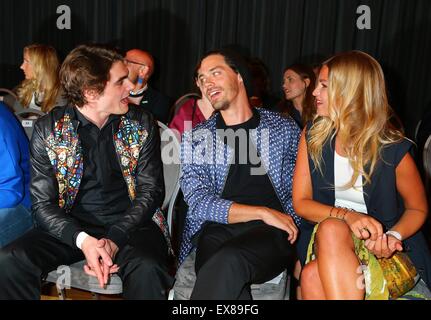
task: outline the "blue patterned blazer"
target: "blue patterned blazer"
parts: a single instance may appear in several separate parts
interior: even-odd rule
[[[189,207],[187,214],[179,258],[180,265],[193,248],[191,238],[198,232],[205,221],[210,221],[227,224],[228,211],[233,202],[221,197],[229,170],[229,161],[234,155],[234,150],[222,141],[216,130],[216,119],[221,115],[217,113],[194,129],[183,134],[181,148],[181,162],[182,166],[180,182],[185,200]],[[283,118],[277,113],[263,109],[257,109],[260,115],[260,122],[258,127],[250,133],[252,141],[256,147],[258,155],[261,159],[285,212],[293,217],[296,223],[300,224],[300,217],[296,216],[292,204],[292,180],[300,134],[300,130],[291,118]]]

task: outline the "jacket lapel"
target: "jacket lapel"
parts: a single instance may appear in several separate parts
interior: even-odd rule
[[[64,116],[55,123],[53,132],[49,136],[46,141],[46,149],[57,179],[59,191],[59,206],[68,212],[71,208],[78,192],[83,172],[83,162],[82,151],[79,138],[76,130],[78,122],[71,120],[69,111],[66,109]]]
[[[130,199],[134,200],[136,196],[136,170],[140,152],[145,141],[148,136],[148,132],[136,121],[131,120],[122,115],[118,130],[114,135],[114,143],[122,173],[127,185]]]

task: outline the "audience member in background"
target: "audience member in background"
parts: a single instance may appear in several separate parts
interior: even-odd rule
[[[27,108],[36,109],[45,112],[49,112],[54,106],[63,106],[67,103],[63,96],[60,86],[58,74],[60,65],[56,50],[50,46],[39,44],[32,44],[24,48],[23,53],[23,62],[20,68],[23,70],[26,79],[20,84],[17,90],[18,100],[13,109],[17,111],[23,108]]]
[[[207,53],[198,65],[197,79],[202,90],[217,112],[205,122],[184,133],[182,143],[182,173],[180,181],[185,200],[189,206],[179,260],[180,265],[191,251],[196,247],[196,258],[195,262],[196,280],[190,299],[251,299],[251,284],[270,280],[282,272],[292,261],[299,220],[293,210],[291,199],[292,176],[300,131],[292,119],[287,119],[262,108],[251,108],[247,92],[247,65],[238,54],[224,49]]]
[[[386,277],[387,270],[380,266],[379,259],[390,257],[400,251],[406,251],[423,281],[418,282],[418,292],[424,293],[431,280],[431,257],[424,238],[420,230],[427,216],[428,209],[424,188],[412,157],[409,152],[413,145],[391,122],[391,109],[388,104],[383,72],[377,61],[359,50],[336,55],[323,63],[316,88],[313,93],[316,99],[318,117],[304,129],[300,142],[294,177],[293,200],[295,211],[306,220],[318,224],[314,227],[304,221],[301,225],[301,235],[298,245],[302,261],[308,259],[301,275],[302,298],[310,299],[388,299],[395,280],[403,278],[389,273],[390,279]],[[396,288],[407,287],[406,282],[400,282]],[[360,281],[365,276],[365,285]]]
[[[262,107],[268,109],[272,109],[276,106],[277,102],[277,98],[271,95],[270,90],[270,79],[268,71],[263,61],[258,58],[249,58],[248,65],[250,70],[251,78],[251,85],[252,91],[249,97],[251,107]]]
[[[125,60],[129,71],[129,80],[134,84],[134,88],[130,91],[129,101],[134,104],[138,105],[151,112],[155,118],[163,123],[167,124],[169,119],[169,115],[171,103],[167,97],[150,86],[148,82],[154,71],[154,59],[149,52],[138,49],[131,49],[126,54]]]
[[[0,172],[0,249],[22,235],[27,231],[32,228],[33,224],[30,208],[30,192],[29,194],[30,170],[28,140],[20,124],[4,103],[0,102],[0,161],[1,165]]]
[[[169,128],[176,129],[179,134],[179,140],[181,140],[181,136],[184,131],[190,130],[200,123],[208,119],[213,113],[214,109],[204,93],[198,82],[196,78],[196,72],[195,77],[196,85],[199,89],[201,98],[193,97],[189,98],[181,105],[169,124]]]
[[[316,77],[312,69],[306,65],[300,64],[293,64],[285,69],[283,77],[283,85],[284,97],[278,107],[279,111],[283,114],[288,114],[293,118],[300,128],[303,128],[308,121],[312,120],[316,112],[315,102],[312,93],[314,89]]]
[[[159,131],[150,113],[136,106],[129,106],[128,95],[133,86],[128,79],[128,71],[122,55],[110,49],[94,45],[82,45],[71,51],[62,65],[60,76],[65,93],[71,104],[62,108],[56,108],[38,120],[33,133],[31,148],[31,189],[32,207],[37,227],[3,249],[0,254],[0,299],[40,299],[40,283],[42,276],[64,264],[70,264],[86,258],[85,272],[96,277],[101,287],[108,283],[109,274],[117,272],[123,283],[123,297],[129,299],[165,299],[173,280],[168,273],[169,235],[164,217],[159,208],[163,201],[164,188]]]
[[[426,142],[426,141],[431,134],[431,104],[429,104],[427,110],[421,118],[421,122],[415,133],[415,137],[417,146],[417,153],[416,160],[419,168],[422,175],[425,176],[425,172],[423,162],[423,152]]]

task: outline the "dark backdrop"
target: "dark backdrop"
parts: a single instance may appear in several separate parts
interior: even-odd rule
[[[9,0],[0,2],[0,87],[14,87],[24,77],[19,69],[22,59],[22,47],[33,42],[47,43],[56,47],[62,57],[79,43],[92,41],[112,43],[126,49],[137,47],[148,50],[156,56],[157,68],[153,85],[174,99],[190,90],[193,67],[201,54],[215,47],[234,44],[250,55],[262,59],[270,70],[273,91],[281,97],[282,68],[298,60],[312,64],[335,52],[353,49],[366,51],[378,59],[384,68],[389,86],[391,103],[403,121],[410,136],[425,109],[430,108],[431,98],[430,76],[431,72],[431,1],[426,0],[192,0]],[[72,30],[57,30],[57,7],[62,4],[69,5],[72,15]],[[371,8],[371,30],[360,30],[356,27],[357,7],[364,4]]]

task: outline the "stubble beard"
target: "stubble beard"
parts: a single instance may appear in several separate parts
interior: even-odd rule
[[[224,101],[220,101],[216,102],[213,104],[212,105],[215,111],[222,111],[228,109],[228,108],[230,104],[227,100],[222,100]]]

